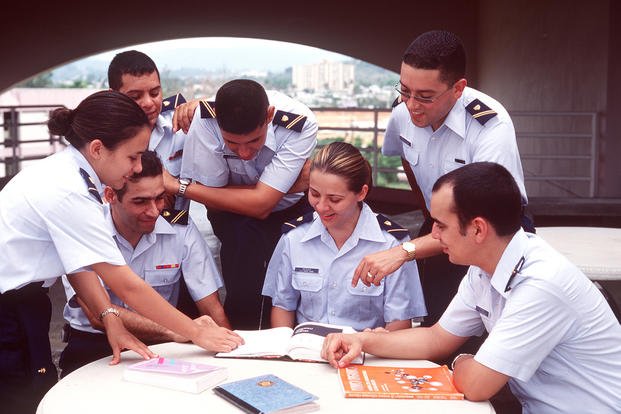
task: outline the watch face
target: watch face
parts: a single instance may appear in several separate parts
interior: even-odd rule
[[[404,250],[405,250],[409,253],[415,251],[415,246],[413,243],[409,242],[404,242],[403,245]]]

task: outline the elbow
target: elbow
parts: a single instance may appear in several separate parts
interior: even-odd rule
[[[480,402],[489,400],[494,394],[487,393],[482,390],[464,390],[460,392],[462,392],[467,400],[475,402]]]

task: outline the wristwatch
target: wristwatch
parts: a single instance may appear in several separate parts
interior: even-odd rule
[[[415,259],[416,247],[414,243],[407,241],[401,245],[402,249],[406,252],[407,256],[407,261],[411,261]]]
[[[177,194],[177,196],[182,197],[184,197],[185,192],[188,186],[191,182],[191,180],[186,178],[179,178],[180,187],[179,188]]]
[[[103,321],[103,319],[106,315],[111,314],[113,314],[117,316],[118,317],[120,317],[120,314],[118,310],[114,308],[110,307],[105,309],[100,313],[98,317],[99,321]]]

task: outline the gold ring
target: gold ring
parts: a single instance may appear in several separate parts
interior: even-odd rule
[[[369,272],[367,272],[367,277],[373,279],[374,279],[374,276]]]

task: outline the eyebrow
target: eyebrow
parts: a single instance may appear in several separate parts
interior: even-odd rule
[[[133,197],[130,199],[135,202],[137,201],[154,200],[163,196],[164,196],[165,192],[166,191],[162,191],[162,192],[153,197],[145,197],[141,196]]]
[[[419,90],[413,89],[411,88],[399,81],[399,83],[403,88],[407,89],[411,92],[415,92],[416,94],[427,93],[433,93],[437,92],[437,91],[429,89],[417,89]]]

